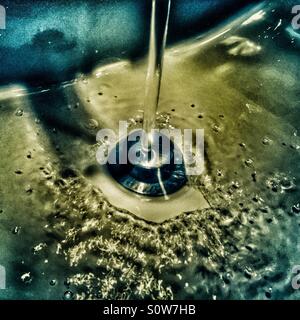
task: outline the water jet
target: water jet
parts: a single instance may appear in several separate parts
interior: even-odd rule
[[[150,34],[149,56],[145,95],[143,129],[138,133],[139,139],[132,142],[131,135],[121,141],[117,144],[113,153],[118,155],[117,160],[126,154],[126,159],[125,163],[108,164],[108,170],[115,180],[116,180],[125,188],[140,194],[152,197],[165,196],[174,193],[183,187],[187,181],[184,164],[184,161],[178,161],[178,158],[184,159],[178,147],[170,140],[168,148],[163,148],[164,143],[168,144],[168,137],[164,136],[158,138],[154,130],[156,123],[156,114],[159,101],[165,49],[167,37],[171,0],[152,0],[152,8]],[[135,148],[139,159],[133,164],[128,157],[131,148]]]

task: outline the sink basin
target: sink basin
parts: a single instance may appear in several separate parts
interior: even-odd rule
[[[299,158],[300,142],[298,132],[300,111],[299,71],[300,34],[292,29],[282,7],[274,3],[248,7],[232,18],[205,32],[202,25],[197,32],[196,17],[190,24],[198,35],[184,40],[174,25],[166,55],[161,97],[157,121],[160,128],[205,129],[205,171],[201,176],[190,176],[189,186],[200,193],[207,205],[184,210],[179,206],[192,202],[188,195],[173,205],[181,213],[163,221],[148,221],[108,200],[103,185],[95,180],[99,169],[96,159],[97,148],[96,133],[102,128],[117,129],[119,120],[128,120],[131,129],[141,128],[146,64],[146,59],[134,44],[139,38],[133,31],[136,26],[125,14],[134,8],[133,1],[104,1],[102,10],[114,11],[121,27],[115,33],[117,46],[114,51],[105,36],[91,33],[91,44],[101,40],[108,48],[101,47],[86,69],[81,65],[86,58],[85,53],[70,54],[86,36],[89,29],[82,30],[80,41],[70,33],[63,35],[57,31],[38,34],[32,40],[30,27],[21,36],[26,43],[3,51],[8,64],[0,67],[2,79],[10,79],[0,87],[1,139],[0,191],[0,263],[6,270],[6,290],[0,290],[0,299],[265,299],[298,299],[300,294],[288,283],[299,255]],[[35,54],[15,72],[11,70],[13,60],[24,52],[24,57]],[[175,7],[181,13],[191,8],[179,1]],[[43,4],[37,0],[36,10],[42,10]],[[48,38],[59,40],[50,44],[44,41]],[[61,14],[54,4],[50,9]],[[72,6],[61,10],[77,11]],[[122,24],[128,23],[128,29],[123,31]],[[178,23],[187,23],[182,15]],[[56,50],[62,51],[58,62]],[[196,6],[196,1],[190,1],[190,7]],[[78,6],[80,14],[85,4]],[[34,18],[31,25],[39,25]],[[118,55],[125,47],[126,53]],[[15,36],[8,36],[7,43]],[[103,60],[106,53],[110,59]],[[17,54],[10,58],[11,51]]]

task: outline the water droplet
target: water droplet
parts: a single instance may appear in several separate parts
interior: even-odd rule
[[[227,274],[223,275],[223,277],[222,277],[225,284],[229,285],[232,279],[232,275],[229,273],[225,273]]]
[[[212,129],[213,129],[214,132],[219,133],[221,129],[220,128],[218,125],[213,125]]]
[[[33,253],[36,254],[48,246],[47,245],[46,243],[41,243],[37,245],[33,248]]]
[[[64,294],[64,300],[72,300],[74,296],[72,292],[68,290],[68,292],[67,290]]]
[[[177,276],[179,280],[183,280],[181,279],[183,278],[181,274],[180,275],[179,273],[175,275]]]
[[[246,144],[244,143],[240,143],[239,146],[244,149],[246,148]]]
[[[265,293],[265,295],[267,299],[271,299],[272,297],[272,288],[269,288]]]
[[[263,137],[262,143],[265,145],[270,145],[272,141],[272,140],[267,137],[265,137],[264,139]]]
[[[251,167],[254,161],[251,159],[247,159],[245,162],[246,166]]]
[[[285,176],[280,182],[282,190],[286,191],[291,190],[295,188],[295,186],[294,182],[287,178]]]
[[[31,194],[33,193],[33,190],[31,186],[29,185],[25,187],[25,192],[30,195]]]
[[[85,127],[89,130],[93,130],[97,129],[99,125],[97,121],[94,119],[89,119],[87,123],[86,122]]]
[[[51,286],[55,286],[57,283],[58,282],[54,279],[49,282],[49,283]]]
[[[222,177],[223,175],[223,174],[222,170],[217,170],[217,175],[218,177]]]
[[[240,187],[239,183],[237,181],[233,181],[232,183],[232,187],[236,189],[239,189]]]
[[[22,109],[18,109],[17,111],[16,109],[15,115],[19,117],[23,116],[24,112]]]
[[[71,282],[69,278],[68,278],[64,281],[64,285],[67,287],[69,287],[71,284]]]
[[[292,207],[292,212],[296,214],[299,214],[300,212],[300,203],[297,204]]]
[[[16,235],[20,232],[21,228],[22,227],[16,226],[15,226],[12,231],[13,234]]]
[[[252,278],[252,274],[250,270],[246,269],[244,271],[244,275],[247,279],[251,279]]]
[[[22,282],[26,284],[30,284],[32,282],[33,278],[34,277],[32,277],[30,272],[23,274],[21,277]]]
[[[62,248],[61,244],[57,244],[56,253],[58,255],[60,255],[62,250]]]

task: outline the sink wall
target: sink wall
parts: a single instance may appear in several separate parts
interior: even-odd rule
[[[95,65],[102,61],[128,58],[135,59],[147,53],[149,20],[151,1],[147,0],[140,1],[132,0],[72,1],[18,1],[1,1],[2,5],[6,6],[7,18],[7,29],[0,31],[0,82],[5,83],[12,81],[23,81],[42,84],[46,82],[57,82],[74,78],[76,72],[89,72]],[[188,37],[194,36],[219,24],[247,6],[256,4],[262,1],[252,0],[243,1],[237,0],[207,0],[203,1],[195,0],[173,0],[170,25],[169,43],[173,43]]]

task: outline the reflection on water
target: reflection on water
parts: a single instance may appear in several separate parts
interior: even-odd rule
[[[25,88],[15,88],[10,99],[8,89],[0,103],[2,120],[0,128],[2,154],[0,171],[1,183],[0,214],[1,264],[7,268],[8,291],[0,291],[0,298],[62,298],[67,299],[146,298],[167,299],[171,298],[248,299],[299,298],[299,293],[291,288],[292,267],[299,262],[299,153],[300,143],[298,134],[300,97],[299,86],[299,40],[286,30],[286,24],[278,25],[277,12],[268,7],[258,19],[228,26],[217,35],[181,45],[167,52],[158,121],[160,127],[204,128],[206,133],[206,172],[201,176],[192,178],[191,184],[205,195],[213,209],[190,212],[158,225],[144,222],[127,212],[113,207],[98,188],[91,184],[89,177],[94,169],[96,152],[95,133],[102,127],[117,128],[119,120],[129,119],[133,128],[141,126],[145,65],[143,61],[133,64],[121,60],[116,64],[95,70],[91,75],[79,77],[74,81],[41,93],[25,94]]]

